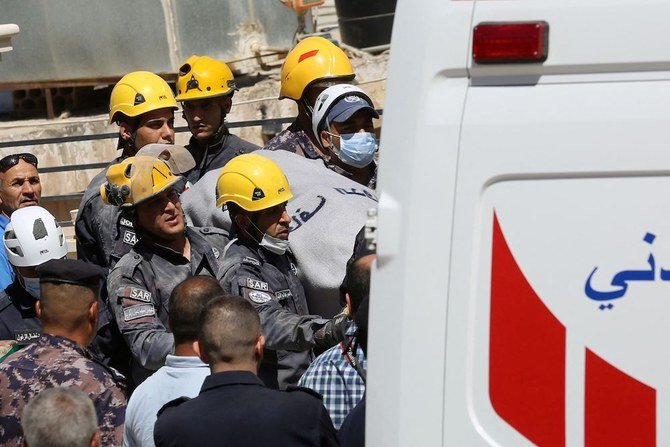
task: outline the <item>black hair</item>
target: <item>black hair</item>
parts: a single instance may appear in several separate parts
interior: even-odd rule
[[[200,328],[199,323],[200,315],[209,302],[218,297],[224,295],[223,289],[219,283],[215,278],[208,276],[194,276],[186,279],[174,288],[170,297],[169,310],[169,326],[174,335],[176,345],[196,340]]]

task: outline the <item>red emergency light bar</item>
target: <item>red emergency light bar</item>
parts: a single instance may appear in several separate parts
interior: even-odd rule
[[[491,22],[483,23],[476,26],[473,31],[473,61],[479,64],[504,63],[540,63],[545,61],[548,55],[548,34],[549,26],[547,22],[539,21],[537,22],[495,23]]]

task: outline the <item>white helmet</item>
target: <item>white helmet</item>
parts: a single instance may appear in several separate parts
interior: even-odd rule
[[[3,240],[6,255],[12,265],[18,267],[26,267],[37,266],[49,260],[63,258],[67,253],[67,248],[63,231],[54,217],[44,208],[37,206],[22,207],[13,212],[4,233]]]
[[[360,88],[356,86],[348,84],[338,84],[325,89],[316,99],[312,115],[312,128],[314,135],[322,147],[319,135],[320,131],[326,129],[330,123],[326,121],[328,116],[335,106],[342,109],[340,114],[343,118],[340,122],[345,121],[357,111],[361,109],[367,109],[371,111],[374,118],[380,117],[373,107],[373,103],[367,94]],[[338,101],[343,98],[343,101]]]

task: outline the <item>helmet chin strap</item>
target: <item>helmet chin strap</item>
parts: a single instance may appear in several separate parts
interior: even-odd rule
[[[300,100],[304,108],[307,115],[310,119],[310,121],[311,121],[313,114],[313,106],[309,105],[303,96]]]
[[[125,145],[126,147],[124,150],[125,153],[127,148],[129,153],[128,156],[134,156],[138,151],[137,144],[136,146],[136,141],[137,131],[136,130],[131,133],[131,134],[129,138],[124,140]]]

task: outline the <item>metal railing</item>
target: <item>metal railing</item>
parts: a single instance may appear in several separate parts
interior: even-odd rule
[[[22,147],[88,141],[100,140],[118,138],[118,132],[106,133],[86,135],[78,135],[63,137],[55,137],[49,138],[0,142],[0,148]],[[286,124],[294,121],[296,117],[285,117],[283,118],[270,118],[254,120],[241,121],[226,123],[227,128],[255,127],[267,125]],[[109,162],[79,164],[38,168],[38,173],[52,173],[73,171],[91,169],[101,169],[108,166]],[[40,199],[45,202],[64,200],[71,200],[80,199],[84,193],[78,193],[44,196]],[[175,127],[175,133],[181,133],[189,131],[187,126]],[[73,226],[71,221],[58,222],[63,226]],[[384,113],[382,108],[377,110],[380,116]]]

